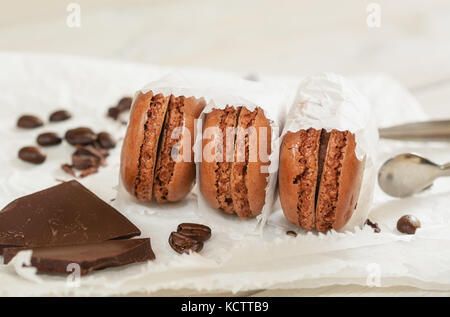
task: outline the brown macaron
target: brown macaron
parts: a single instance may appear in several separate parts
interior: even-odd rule
[[[248,218],[260,214],[265,203],[267,180],[268,175],[267,169],[270,164],[269,157],[271,150],[271,132],[270,121],[264,116],[264,111],[260,108],[250,111],[242,106],[236,107],[228,106],[224,109],[215,109],[206,115],[203,127],[203,156],[200,165],[200,191],[210,206],[230,214],[236,214],[241,218]]]
[[[279,192],[282,208],[286,217],[290,222],[307,230],[316,230],[320,232],[325,232],[331,229],[339,230],[348,222],[357,206],[364,168],[364,161],[359,161],[355,154],[356,143],[354,134],[348,131],[334,130],[330,131],[311,129],[294,132],[288,132],[283,139],[280,155],[279,178]]]
[[[197,99],[193,97],[187,98],[183,96],[166,96],[150,91],[146,93],[139,93],[134,100],[130,115],[130,120],[122,148],[121,161],[121,176],[122,182],[127,191],[141,201],[147,202],[154,198],[159,203],[173,202],[181,200],[190,192],[195,176],[195,166],[192,148],[194,140],[194,120],[198,118],[205,105],[204,99]],[[178,151],[177,160],[172,159],[172,154]]]

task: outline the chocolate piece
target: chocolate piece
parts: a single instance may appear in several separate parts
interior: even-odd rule
[[[375,233],[380,233],[381,231],[377,223],[374,223],[369,220],[371,219],[367,219],[365,223],[365,225],[367,225],[373,228]]]
[[[116,142],[113,137],[109,133],[105,132],[100,132],[97,137],[97,141],[101,148],[106,149],[110,149],[115,147],[116,146]]]
[[[50,115],[49,120],[51,122],[59,122],[67,120],[71,118],[71,114],[65,110],[59,110],[54,112]]]
[[[65,139],[72,145],[85,145],[92,144],[96,141],[97,137],[95,133],[89,128],[85,127],[79,127],[81,128],[72,129],[67,131],[65,135]]]
[[[134,263],[154,260],[155,256],[151,248],[150,239],[147,238],[143,239],[115,240],[89,244],[70,246],[59,246],[35,248],[32,249],[31,266],[36,267],[38,273],[47,273],[68,274],[72,273],[72,268],[68,266],[73,263],[80,265],[80,274],[83,276],[95,270],[124,265]],[[19,252],[30,248],[5,248],[3,254],[6,265]]]
[[[297,233],[294,231],[288,230],[290,231],[286,231],[286,234],[293,237],[297,237]]]
[[[62,140],[57,134],[52,132],[47,132],[49,133],[43,133],[39,135],[37,139],[37,143],[42,146],[51,146],[60,144],[62,141]]]
[[[33,115],[23,115],[18,119],[17,126],[21,128],[27,129],[38,128],[36,127],[41,127],[43,124],[42,120],[37,117]]]
[[[38,148],[33,146],[28,146],[23,148],[19,150],[18,157],[22,160],[31,163],[35,164],[39,164],[43,163],[46,159],[46,155]]]
[[[419,219],[414,216],[410,215],[404,215],[398,220],[397,225],[397,230],[402,233],[409,234],[415,234],[416,230],[417,229],[421,227],[421,223],[420,223]]]
[[[169,238],[169,244],[172,248],[174,250],[178,253],[182,254],[183,253],[189,253],[189,251],[198,252],[202,250],[203,246],[203,242],[199,241],[196,240],[183,235],[177,232],[172,232]]]
[[[6,206],[0,213],[0,250],[6,247],[31,247],[60,246],[93,243],[114,239],[124,239],[140,235],[140,230],[118,211],[103,201],[77,181],[72,180],[18,199]]]
[[[194,239],[194,240],[204,242],[211,238],[211,229],[207,226],[201,224],[189,223],[183,223],[177,226],[177,232],[187,237]]]

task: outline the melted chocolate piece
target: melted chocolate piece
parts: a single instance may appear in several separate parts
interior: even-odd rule
[[[124,265],[134,263],[154,260],[155,256],[151,248],[150,239],[115,240],[98,243],[72,246],[59,246],[35,248],[32,249],[31,265],[37,268],[37,273],[46,273],[69,274],[73,272],[74,266],[79,265],[80,275],[85,275],[95,270]],[[20,251],[29,250],[29,248],[8,248],[4,250],[4,258],[5,264],[9,263],[14,256]]]
[[[140,230],[119,212],[103,201],[77,181],[73,180],[18,199],[6,206],[0,213],[0,254],[5,247],[39,247],[76,245],[90,243],[96,243],[114,239],[124,239],[140,235]]]

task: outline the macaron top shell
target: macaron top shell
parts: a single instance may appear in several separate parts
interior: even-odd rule
[[[123,143],[121,155],[121,177],[122,183],[125,188],[130,194],[135,195],[135,187],[138,174],[141,152],[141,147],[144,142],[145,126],[148,119],[148,111],[150,102],[153,96],[153,92],[149,90],[146,94],[140,93],[135,97],[131,110],[129,122]]]

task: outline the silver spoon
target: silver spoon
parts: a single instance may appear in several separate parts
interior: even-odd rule
[[[438,165],[424,158],[414,154],[406,153],[407,154],[402,154],[386,161],[380,169],[378,175],[378,181],[382,190],[389,195],[395,197],[406,197],[411,196],[426,189],[431,186],[435,179],[444,176],[450,176],[450,163],[443,165]]]

